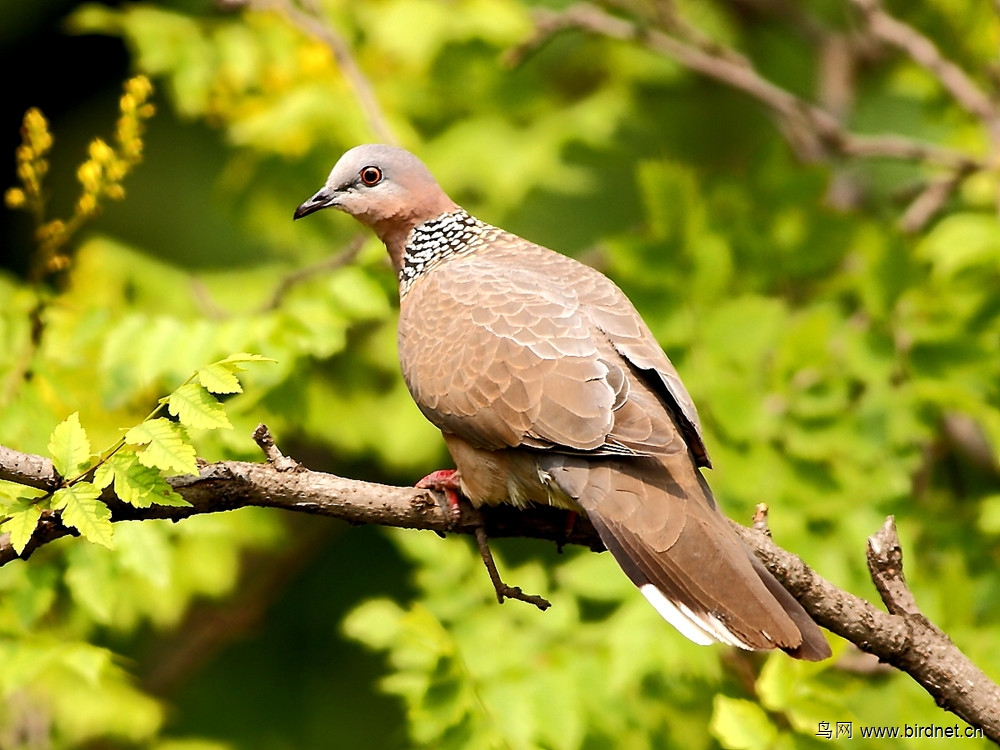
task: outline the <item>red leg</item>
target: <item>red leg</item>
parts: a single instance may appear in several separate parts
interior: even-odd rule
[[[453,469],[437,470],[426,476],[416,483],[415,487],[422,489],[429,489],[441,491],[445,494],[452,517],[456,523],[460,518],[461,514],[458,492],[460,489],[460,483],[457,470]]]
[[[568,510],[565,521],[564,531],[564,535],[567,539],[574,530],[579,514],[577,511],[572,510]]]
[[[509,586],[502,581],[489,547],[483,522],[478,513],[474,511],[473,516],[476,520],[475,533],[480,552],[494,586],[498,601],[502,604],[505,598],[517,599],[533,604],[544,612],[551,604],[540,596],[524,594],[520,588]],[[444,492],[455,524],[459,522],[461,515],[458,493],[461,489],[458,471],[454,469],[434,471],[416,483],[416,487],[422,489],[430,489]],[[572,529],[572,521],[567,528]],[[577,516],[573,512],[572,519]]]

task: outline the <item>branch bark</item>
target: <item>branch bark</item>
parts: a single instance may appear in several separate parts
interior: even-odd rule
[[[164,519],[180,520],[191,516],[257,506],[336,517],[353,524],[371,524],[475,535],[484,529],[490,537],[518,536],[584,546],[596,551],[604,550],[596,531],[583,515],[567,530],[565,512],[544,506],[521,510],[510,507],[482,508],[477,514],[465,514],[457,523],[440,493],[415,488],[387,486],[311,471],[280,453],[263,427],[254,435],[268,459],[266,463],[227,461],[203,465],[199,476],[172,477],[169,482],[192,506],[135,508],[122,502],[108,489],[102,497],[112,511],[112,521]],[[911,676],[943,707],[1000,744],[1000,687],[979,670],[919,609],[902,576],[902,553],[892,517],[868,542],[868,564],[888,613],[837,587],[811,570],[801,558],[778,547],[768,536],[764,509],[758,509],[753,529],[731,522],[743,542],[801,603],[818,624]],[[0,447],[0,478],[40,489],[54,490],[60,480],[49,459]],[[48,514],[42,519],[22,557],[27,558],[41,546],[74,532],[61,524],[57,514]],[[0,538],[0,566],[19,558],[4,534]]]
[[[963,152],[896,135],[864,135],[847,131],[832,114],[819,106],[797,96],[762,76],[747,59],[735,51],[718,45],[708,48],[683,41],[659,30],[646,28],[639,24],[611,14],[588,2],[579,2],[559,12],[539,11],[535,14],[536,32],[532,39],[507,52],[508,63],[517,64],[556,34],[567,29],[576,29],[624,41],[635,42],[657,53],[671,58],[685,67],[743,92],[760,102],[780,118],[786,137],[802,158],[814,160],[824,158],[831,153],[852,157],[880,157],[920,162],[962,171],[985,169],[986,163]]]
[[[879,0],[849,0],[862,12],[873,35],[883,42],[901,49],[916,63],[932,74],[953,99],[968,112],[984,122],[995,144],[1000,137],[1000,110],[995,102],[956,64],[944,56],[932,40],[907,24],[892,16],[886,11]]]
[[[799,158],[806,162],[829,161],[835,158],[876,158],[915,162],[946,171],[945,177],[931,180],[907,211],[900,223],[905,232],[914,232],[926,225],[968,175],[991,168],[992,159],[895,134],[861,134],[846,128],[835,114],[821,105],[798,96],[762,76],[750,60],[736,50],[711,40],[685,33],[669,15],[662,31],[612,14],[589,2],[579,2],[559,11],[540,10],[535,13],[535,35],[507,52],[507,62],[515,66],[561,31],[572,29],[640,45],[693,71],[742,92],[763,105],[774,115],[780,132]],[[989,134],[994,153],[1000,146],[1000,107],[955,64],[943,56],[936,46],[918,31],[889,15],[876,0],[850,0],[865,16],[873,38],[901,49],[936,78],[946,92],[963,108],[982,122]]]

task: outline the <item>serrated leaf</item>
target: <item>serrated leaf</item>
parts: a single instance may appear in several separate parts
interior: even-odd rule
[[[179,494],[164,480],[161,488],[153,490],[153,495],[152,504],[170,507],[192,507],[191,503],[185,499]]]
[[[0,531],[10,533],[10,543],[19,555],[23,552],[35,529],[41,514],[41,510],[37,505],[21,502],[17,508],[0,526]]]
[[[77,529],[85,539],[109,548],[113,548],[113,533],[110,510],[99,500],[100,490],[90,482],[78,482],[70,486],[61,488],[53,494],[52,503],[53,509],[62,511],[61,520],[67,525]]]
[[[123,501],[135,507],[144,508],[154,504],[183,507],[191,505],[172,489],[158,469],[141,464],[136,453],[130,451],[117,454],[110,463],[113,467],[116,495]]]
[[[228,365],[235,371],[241,371],[246,369],[238,365],[253,362],[276,362],[277,360],[259,354],[242,352],[230,355],[214,364],[224,365]]]
[[[71,478],[77,475],[90,459],[91,451],[90,442],[80,422],[78,412],[74,412],[55,428],[52,433],[48,445],[48,449],[53,461],[54,466],[61,476]]]
[[[243,389],[239,380],[233,372],[234,368],[222,363],[214,363],[197,370],[197,377],[200,384],[211,393],[224,394],[241,393]]]
[[[188,383],[179,388],[167,397],[168,411],[187,426],[202,429],[233,429],[221,403],[203,387],[195,383]]]
[[[114,478],[114,468],[110,463],[106,462],[98,467],[95,472],[92,482],[97,488],[102,490],[109,485],[110,485]]]
[[[183,426],[164,418],[156,418],[142,423],[130,429],[124,437],[127,444],[147,447],[137,452],[138,459],[143,465],[179,474],[198,474],[195,449],[189,442]]]

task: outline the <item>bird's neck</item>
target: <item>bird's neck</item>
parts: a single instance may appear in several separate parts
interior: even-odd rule
[[[371,214],[354,216],[359,220],[372,228],[385,245],[389,254],[394,270],[399,274],[405,263],[405,256],[413,235],[417,228],[435,221],[452,213],[464,213],[435,183],[425,189],[416,192],[417,198],[391,205]]]
[[[412,284],[423,275],[448,260],[469,255],[494,239],[502,231],[473,217],[460,207],[415,226],[409,233],[400,253],[398,262],[390,246],[390,255],[398,275],[401,298],[405,295]]]

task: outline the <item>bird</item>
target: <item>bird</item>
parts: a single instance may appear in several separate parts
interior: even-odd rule
[[[661,616],[691,641],[704,645],[719,642],[750,651],[782,650],[794,658],[817,661],[832,655],[828,641],[800,604],[753,555],[730,527],[701,471],[711,467],[697,410],[677,371],[627,296],[607,276],[584,264],[473,217],[449,198],[420,158],[399,147],[371,143],[351,148],[337,161],[323,187],[294,210],[295,220],[329,207],[347,213],[372,230],[384,244],[399,282],[398,349],[403,378],[421,413],[440,430],[456,468],[432,474],[429,486],[457,488],[473,506],[546,504],[586,515],[619,566]]]

